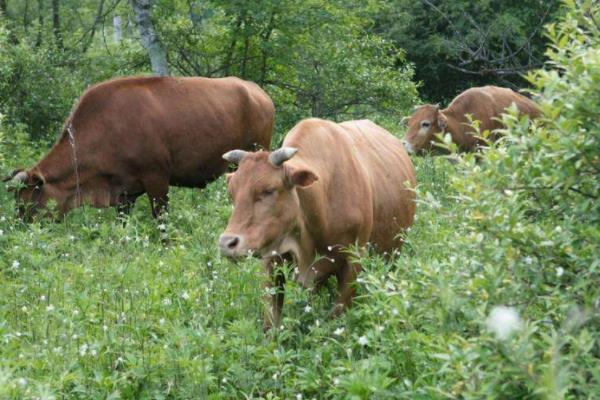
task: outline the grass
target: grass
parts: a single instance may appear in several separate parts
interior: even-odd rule
[[[218,256],[216,240],[226,225],[230,208],[222,178],[204,190],[173,189],[168,225],[169,243],[162,244],[146,198],[140,199],[127,225],[116,220],[114,210],[81,209],[71,213],[63,224],[40,222],[25,226],[13,218],[13,202],[8,193],[0,194],[0,280],[0,397],[9,399],[116,398],[238,399],[243,398],[285,399],[296,398],[417,399],[470,397],[464,393],[485,393],[486,385],[511,384],[504,374],[521,364],[501,360],[504,350],[483,327],[488,299],[494,287],[501,286],[492,272],[458,257],[451,239],[459,234],[454,212],[457,202],[447,182],[454,169],[442,158],[416,159],[420,196],[418,216],[401,256],[389,264],[373,254],[362,259],[365,271],[360,275],[356,305],[340,318],[328,320],[334,286],[312,297],[292,281],[287,284],[283,328],[265,336],[261,320],[261,268],[255,259],[234,264]],[[530,345],[531,326],[527,326],[516,345]],[[486,356],[499,370],[486,367]],[[518,371],[516,385],[525,378]]]

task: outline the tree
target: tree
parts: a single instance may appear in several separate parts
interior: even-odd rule
[[[146,50],[149,56],[151,62],[152,70],[156,75],[169,75],[169,66],[167,60],[167,53],[158,36],[151,18],[151,9],[153,4],[153,0],[130,0],[135,14],[140,36],[141,43]]]
[[[60,18],[60,0],[52,0],[52,9],[53,31],[54,35],[56,44],[59,49],[63,49],[63,42],[61,29]]]
[[[266,0],[236,1],[214,0],[196,4],[193,10],[195,21],[191,19],[188,1],[165,1],[156,4],[157,27],[169,50],[169,59],[174,69],[185,75],[215,76],[234,75],[257,82],[266,89],[275,101],[278,112],[277,124],[285,130],[302,118],[311,116],[338,120],[354,118],[386,118],[394,125],[415,101],[416,88],[412,81],[412,70],[404,61],[403,53],[390,42],[370,33],[368,11],[376,1],[329,1],[326,5],[316,0]]]
[[[379,14],[376,31],[407,51],[407,59],[415,64],[416,79],[423,82],[422,95],[430,101],[447,101],[468,87],[490,84],[519,88],[528,84],[522,77],[527,71],[542,67],[547,40],[544,35],[544,25],[556,18],[561,4],[560,0],[539,1],[535,0],[514,1],[464,0],[385,0],[386,5]]]

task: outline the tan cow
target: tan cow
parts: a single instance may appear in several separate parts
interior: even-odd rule
[[[274,106],[268,95],[255,84],[235,78],[210,79],[206,78],[132,77],[107,81],[94,86],[85,92],[67,120],[61,137],[47,155],[29,170],[16,170],[9,179],[22,186],[17,192],[20,214],[29,216],[52,200],[56,202],[60,216],[85,202],[95,207],[116,206],[126,213],[138,196],[146,192],[151,200],[155,217],[167,205],[169,186],[202,187],[226,171],[227,164],[221,157],[224,152],[237,148],[252,149],[269,147],[271,138],[274,118]]]
[[[497,119],[514,103],[520,112],[528,115],[532,118],[537,118],[540,114],[540,110],[533,101],[510,89],[493,86],[485,86],[468,89],[455,98],[446,109],[442,110],[436,105],[425,105],[418,107],[407,123],[408,129],[403,142],[409,153],[418,153],[432,148],[433,143],[437,141],[436,134],[447,132],[451,135],[452,141],[458,145],[459,150],[467,152],[476,150],[478,146],[484,145],[484,142],[473,134],[474,132],[466,115],[470,114],[474,120],[480,120],[480,131],[488,130],[491,132],[503,126]],[[495,139],[494,134],[491,139]]]
[[[333,314],[337,314],[352,303],[355,279],[361,268],[346,251],[350,245],[371,246],[380,253],[396,251],[402,244],[401,233],[412,224],[415,212],[415,173],[412,163],[401,142],[387,131],[368,120],[343,122],[339,124],[319,119],[308,119],[300,122],[288,133],[281,148],[270,153],[263,151],[251,153],[238,150],[225,154],[224,158],[239,165],[238,171],[228,176],[228,188],[234,207],[228,226],[218,241],[222,255],[235,259],[251,253],[261,258],[269,278],[268,287],[276,292],[267,296],[271,303],[271,308],[265,319],[265,329],[279,325],[283,302],[284,273],[273,265],[281,259],[296,262],[296,280],[306,287],[314,288],[332,275],[337,276],[339,295]]]

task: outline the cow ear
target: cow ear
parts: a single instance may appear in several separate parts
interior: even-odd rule
[[[28,186],[40,187],[44,185],[44,183],[45,183],[43,178],[39,173],[35,172],[31,172],[26,182]]]
[[[227,173],[225,174],[226,184],[229,185],[229,183],[233,175],[233,173]]]
[[[437,122],[438,126],[441,130],[445,130],[447,128],[448,124],[447,118],[441,113],[438,113],[438,117]]]
[[[317,175],[309,169],[288,167],[289,168],[285,168],[285,173],[289,183],[293,186],[308,187],[313,183],[318,180]]]

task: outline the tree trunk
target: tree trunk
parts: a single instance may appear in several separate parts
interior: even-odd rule
[[[63,43],[61,30],[60,23],[60,0],[52,0],[52,4],[53,26],[53,31],[57,47],[61,49],[63,48]]]
[[[43,6],[43,0],[38,0],[38,31],[36,40],[35,47],[39,47],[41,45],[42,41],[43,27],[44,23]]]
[[[153,1],[151,0],[130,0],[135,14],[140,36],[141,43],[148,53],[151,63],[153,73],[162,76],[169,75],[169,70],[166,51],[159,39],[154,28],[150,13]]]

